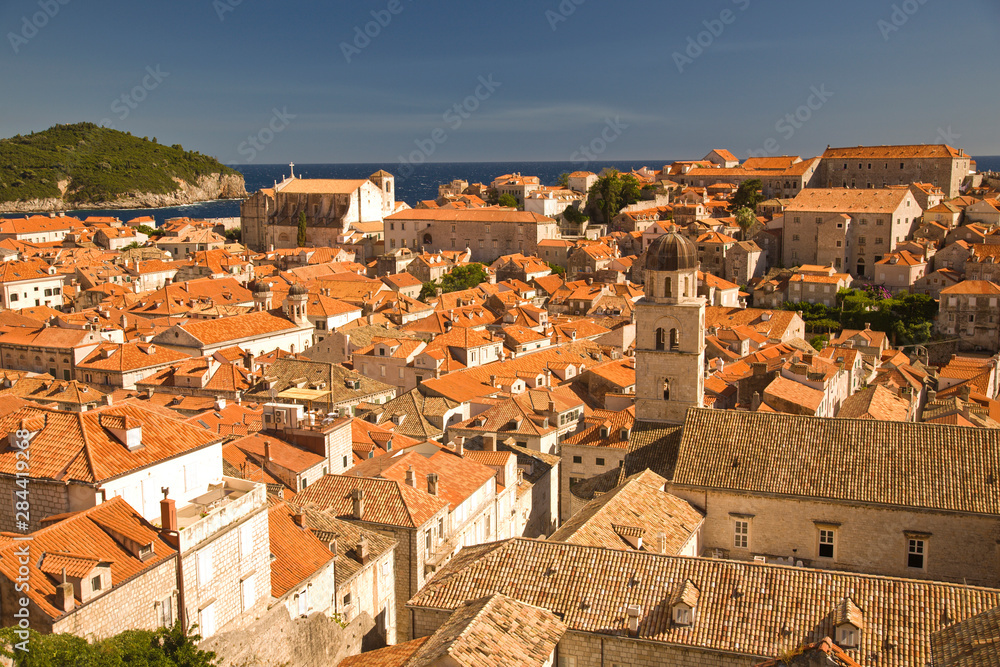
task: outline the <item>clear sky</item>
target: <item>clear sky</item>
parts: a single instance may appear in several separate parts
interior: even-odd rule
[[[211,154],[228,163],[393,162],[418,150],[430,161],[570,161],[585,145],[603,160],[700,158],[712,148],[727,148],[743,159],[750,151],[811,156],[832,145],[948,142],[978,155],[1000,155],[1000,87],[998,83],[1000,4],[995,0],[696,0],[508,0],[502,3],[449,0],[171,0],[4,0],[0,6],[2,93],[0,97],[0,135],[8,136],[86,120]]]

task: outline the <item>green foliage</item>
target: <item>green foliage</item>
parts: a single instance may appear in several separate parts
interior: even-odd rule
[[[564,276],[566,272],[565,268],[551,262],[547,262],[547,266],[551,269],[553,274],[561,276]]]
[[[736,211],[735,217],[737,226],[740,228],[743,235],[743,240],[746,240],[748,233],[752,232],[760,223],[754,210],[748,207],[742,207]]]
[[[163,235],[164,233],[162,230],[145,225],[139,225],[135,227],[137,232],[144,234],[152,238],[158,237]]]
[[[871,287],[865,290],[853,289],[841,290],[837,296],[837,307],[829,308],[821,304],[797,303],[785,303],[783,309],[801,311],[809,333],[826,333],[841,329],[862,329],[869,324],[873,330],[888,333],[896,345],[922,344],[930,340],[932,333],[932,324],[937,315],[938,303],[928,295],[904,293],[886,298],[880,289]]]
[[[214,667],[217,663],[215,654],[197,649],[198,634],[185,635],[178,624],[171,628],[162,628],[156,631],[130,630],[110,638],[91,644],[84,639],[71,634],[43,635],[30,630],[27,652],[12,650],[21,641],[13,628],[0,628],[0,656],[12,658],[16,667]]]
[[[563,218],[568,222],[572,224],[581,224],[590,220],[589,216],[586,215],[570,204],[563,213]]]
[[[590,210],[600,212],[603,222],[608,223],[625,207],[638,202],[641,195],[641,186],[637,179],[630,174],[622,174],[612,168],[591,187],[587,206]]]
[[[297,243],[298,247],[305,247],[307,242],[307,217],[305,211],[300,211],[298,219]]]
[[[240,243],[242,239],[242,234],[240,226],[232,229],[228,229],[224,231],[223,236],[229,241],[235,243]]]
[[[730,202],[728,210],[733,214],[737,213],[740,209],[745,207],[755,211],[758,204],[765,200],[761,192],[763,182],[759,179],[752,179],[741,183]]]
[[[123,250],[127,250],[140,248],[141,247],[138,241],[134,241],[129,244],[122,249]]]
[[[563,172],[560,176],[556,184],[565,189],[569,189],[569,182],[570,174],[567,172]]]
[[[822,351],[824,343],[826,343],[829,339],[829,335],[824,334],[820,334],[813,337],[809,340],[810,345],[818,351]]]
[[[499,195],[498,204],[503,207],[518,208],[519,206],[518,202],[515,196],[509,193],[506,193]]]
[[[436,290],[440,287],[444,293],[448,293],[470,289],[480,284],[488,281],[489,277],[484,266],[479,263],[472,263],[467,265],[457,267],[443,277],[439,283],[429,282],[424,283],[419,298],[424,301],[436,295]]]
[[[238,173],[211,157],[194,152],[186,152],[178,145],[168,147],[91,123],[81,123],[72,125],[57,125],[43,132],[0,140],[0,203],[62,197],[58,182],[67,182],[65,201],[71,204],[101,203],[132,193],[170,194],[180,189],[175,178],[194,183],[199,177],[217,173],[228,174]]]

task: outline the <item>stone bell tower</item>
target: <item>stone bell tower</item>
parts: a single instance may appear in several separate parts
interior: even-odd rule
[[[704,298],[697,296],[697,275],[699,266],[695,244],[676,233],[668,233],[656,239],[648,248],[645,260],[645,296],[636,306],[637,337],[636,342],[636,419],[645,421],[683,424],[688,408],[703,407],[704,389],[705,327],[706,304]]]

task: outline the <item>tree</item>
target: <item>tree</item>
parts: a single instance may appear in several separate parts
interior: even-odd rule
[[[439,287],[443,293],[448,293],[470,289],[489,280],[489,276],[484,266],[479,263],[472,263],[467,265],[457,267],[443,277],[440,282],[427,282],[423,284],[419,298],[424,301],[434,296]]]
[[[305,247],[307,242],[307,219],[305,211],[300,211],[298,219],[298,226],[297,243],[298,247]]]
[[[564,276],[566,271],[565,268],[551,262],[547,262],[547,265],[551,270],[554,275]]]
[[[134,241],[129,244],[123,248],[121,249],[124,250],[137,249],[141,247],[138,241]]]
[[[502,207],[518,208],[519,206],[517,199],[512,194],[504,193],[498,196],[498,204]]]
[[[765,200],[761,192],[763,182],[759,179],[752,179],[742,183],[732,198],[728,209],[730,213],[734,214],[744,207],[756,211],[758,204]]]
[[[569,182],[570,174],[564,171],[560,176],[557,182],[559,186],[565,189],[569,189]]]
[[[629,173],[624,175],[612,168],[606,172],[590,189],[587,207],[592,211],[600,212],[603,223],[608,223],[625,207],[638,202],[641,194],[641,187],[637,179]]]
[[[241,242],[242,235],[240,226],[234,228],[225,230],[223,236],[228,240],[232,242],[237,243]]]
[[[84,638],[69,634],[44,635],[31,630],[27,641],[28,651],[12,650],[22,641],[11,627],[0,629],[0,657],[12,659],[15,667],[44,667],[68,665],[84,667],[216,667],[216,654],[196,648],[201,636],[182,633],[179,623],[171,628],[161,628],[155,631],[129,630],[115,636],[91,644]]]
[[[575,207],[571,205],[569,205],[562,214],[564,219],[571,224],[581,224],[590,220],[589,216],[585,215]]]
[[[157,237],[163,235],[163,231],[159,229],[151,227],[147,225],[139,225],[135,227],[136,231],[146,235],[150,237]]]
[[[759,221],[754,210],[747,207],[742,207],[737,211],[735,216],[737,225],[741,230],[742,236],[742,240],[746,241],[756,226],[759,225]]]

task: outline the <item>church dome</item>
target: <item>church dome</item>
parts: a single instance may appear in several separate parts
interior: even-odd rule
[[[299,283],[295,283],[290,287],[288,292],[289,296],[299,296],[308,294],[308,288],[303,285]]]
[[[271,292],[270,284],[263,280],[255,280],[247,285],[248,290],[255,294]]]
[[[688,239],[675,232],[671,232],[656,238],[647,250],[644,268],[648,270],[659,271],[678,271],[697,270],[699,263],[695,245]]]

